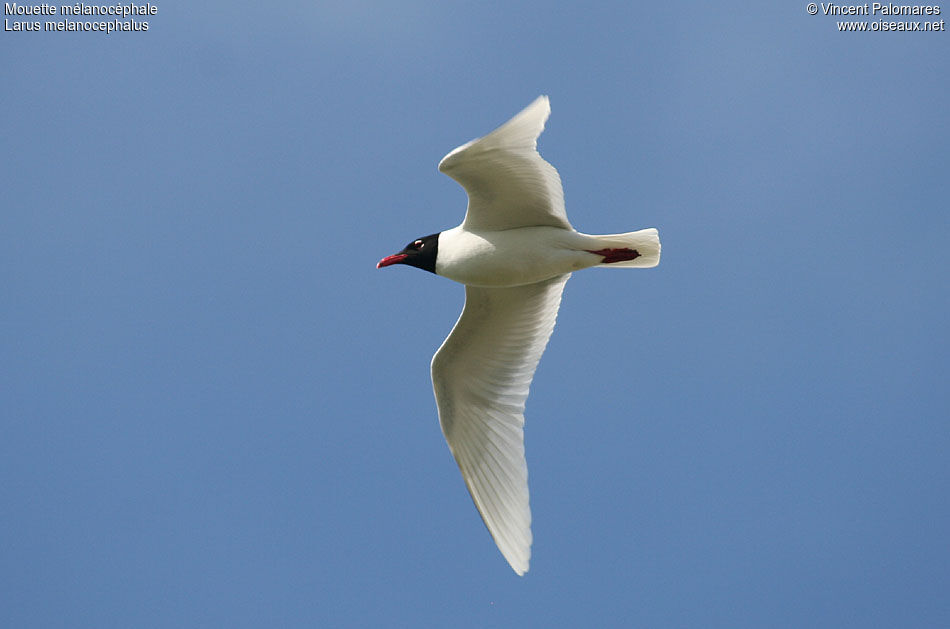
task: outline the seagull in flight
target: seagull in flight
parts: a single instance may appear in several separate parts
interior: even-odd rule
[[[413,240],[403,250],[380,260],[376,268],[402,264],[416,267],[466,285],[465,305],[456,324],[431,361],[431,374],[441,428],[473,500],[497,546],[516,574],[523,575],[529,568],[532,534],[523,434],[525,401],[537,366],[553,330],[564,287],[572,272],[589,267],[648,268],[658,265],[661,248],[656,228],[611,235],[588,235],[575,230],[567,218],[561,182],[557,170],[537,153],[537,141],[551,112],[548,96],[541,96],[493,132],[454,149],[440,161],[439,170],[459,182],[469,197],[464,221],[456,227]]]

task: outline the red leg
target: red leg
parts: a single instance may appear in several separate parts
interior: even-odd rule
[[[617,248],[615,249],[607,248],[599,250],[585,250],[590,253],[603,256],[602,264],[607,264],[625,261],[633,260],[641,256],[637,250],[628,248]]]

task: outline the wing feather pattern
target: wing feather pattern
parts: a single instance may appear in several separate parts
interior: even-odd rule
[[[439,170],[456,180],[467,192],[469,201],[463,227],[472,231],[494,231],[530,226],[552,226],[572,229],[566,214],[561,181],[556,169],[542,158],[537,150],[537,140],[550,113],[548,96],[540,96],[516,116],[489,134],[457,148],[444,157],[439,165]]]
[[[432,360],[432,378],[441,427],[475,504],[498,547],[513,569],[520,575],[528,570],[532,540],[527,473],[523,442],[524,408],[534,373],[553,330],[564,286],[570,275],[564,275],[538,283],[516,287],[490,288],[466,286],[466,302],[458,322]]]

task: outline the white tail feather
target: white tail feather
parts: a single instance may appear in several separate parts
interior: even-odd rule
[[[602,235],[591,235],[605,248],[612,248],[621,249],[626,248],[636,250],[640,255],[632,260],[598,264],[597,267],[622,268],[648,268],[657,266],[660,260],[661,248],[658,232],[654,227],[637,231],[620,234]]]

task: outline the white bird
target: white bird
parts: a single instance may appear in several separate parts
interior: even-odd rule
[[[646,268],[658,265],[661,248],[656,228],[611,235],[588,235],[576,231],[567,219],[560,178],[555,168],[542,158],[535,147],[551,110],[547,96],[540,97],[502,126],[487,135],[456,148],[440,161],[439,170],[456,180],[468,193],[468,205],[464,221],[457,227],[414,240],[400,252],[381,259],[376,268],[399,264],[412,265],[466,285],[465,305],[457,323],[431,361],[431,374],[442,431],[478,510],[502,554],[519,576],[528,570],[532,540],[527,473],[523,442],[524,406],[535,371],[554,327],[563,289],[572,272],[586,267]]]

